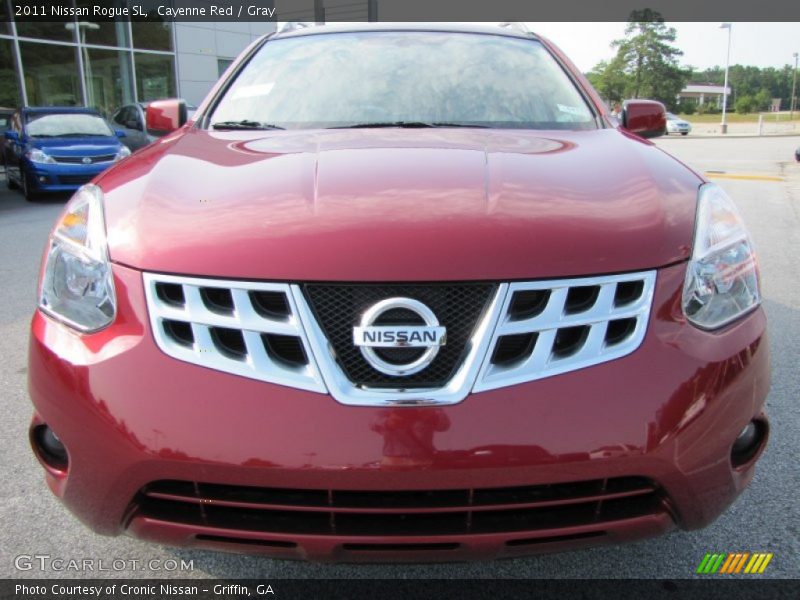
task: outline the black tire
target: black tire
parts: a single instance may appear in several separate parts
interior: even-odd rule
[[[681,135],[684,136],[688,135],[688,132],[681,132]]]
[[[11,180],[7,163],[4,162],[4,167],[6,183],[6,187],[11,190],[15,189],[18,187],[16,183]]]
[[[29,180],[26,172],[21,169],[20,172],[21,186],[21,190],[26,200],[30,202],[37,199],[37,194],[30,189]]]

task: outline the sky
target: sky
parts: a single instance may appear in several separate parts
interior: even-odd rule
[[[793,53],[800,52],[800,23],[773,22],[769,23],[732,23],[730,63],[761,67],[781,67],[794,62]],[[615,52],[609,47],[612,40],[624,37],[625,23],[543,23],[526,23],[532,31],[550,39],[584,72],[590,71],[599,60],[612,58]],[[690,65],[699,69],[725,65],[727,46],[727,30],[719,28],[720,23],[666,23],[677,30],[676,46],[685,52],[680,60],[682,65]]]

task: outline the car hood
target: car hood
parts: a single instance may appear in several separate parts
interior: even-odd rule
[[[99,137],[51,138],[31,138],[28,142],[29,147],[41,149],[48,154],[52,152],[58,156],[93,156],[107,154],[114,154],[120,149],[121,145],[116,137]]]
[[[358,281],[502,280],[569,276],[649,269],[689,258],[700,177],[651,143],[616,129],[581,132],[547,132],[465,129],[396,129],[252,132],[212,132],[190,129],[165,137],[104,174],[98,183],[106,193],[106,216],[111,260],[144,270],[223,277],[295,281],[325,280]]]

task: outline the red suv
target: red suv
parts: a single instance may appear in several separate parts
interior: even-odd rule
[[[726,192],[644,139],[665,132],[664,106],[654,101],[628,101],[617,124],[580,72],[548,41],[516,28],[462,25],[371,25],[313,27],[266,36],[246,50],[189,122],[182,125],[180,101],[161,101],[148,107],[148,129],[179,128],[79,189],[55,227],[46,251],[30,347],[31,441],[52,490],[84,523],[103,535],[129,534],[164,543],[321,560],[452,560],[506,556],[637,539],[711,523],[749,483],[769,432],[763,409],[771,377],[756,259],[748,233]]]

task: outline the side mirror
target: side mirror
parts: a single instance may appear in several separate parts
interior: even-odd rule
[[[142,128],[138,121],[134,120],[129,120],[124,123],[124,126],[129,129],[137,130],[141,131]]]
[[[152,102],[147,106],[146,115],[146,128],[148,133],[157,137],[165,135],[180,128],[187,120],[187,110],[185,101],[181,99],[167,99]]]
[[[116,137],[121,138],[127,137],[127,135],[125,131],[120,129],[116,129],[114,130]]]
[[[10,130],[6,130],[4,134],[5,138],[6,139],[12,141],[19,141],[19,136],[18,132]]]
[[[665,107],[662,103],[650,100],[626,100],[623,104],[621,123],[622,127],[635,134],[645,138],[657,137],[666,134],[666,111]]]

